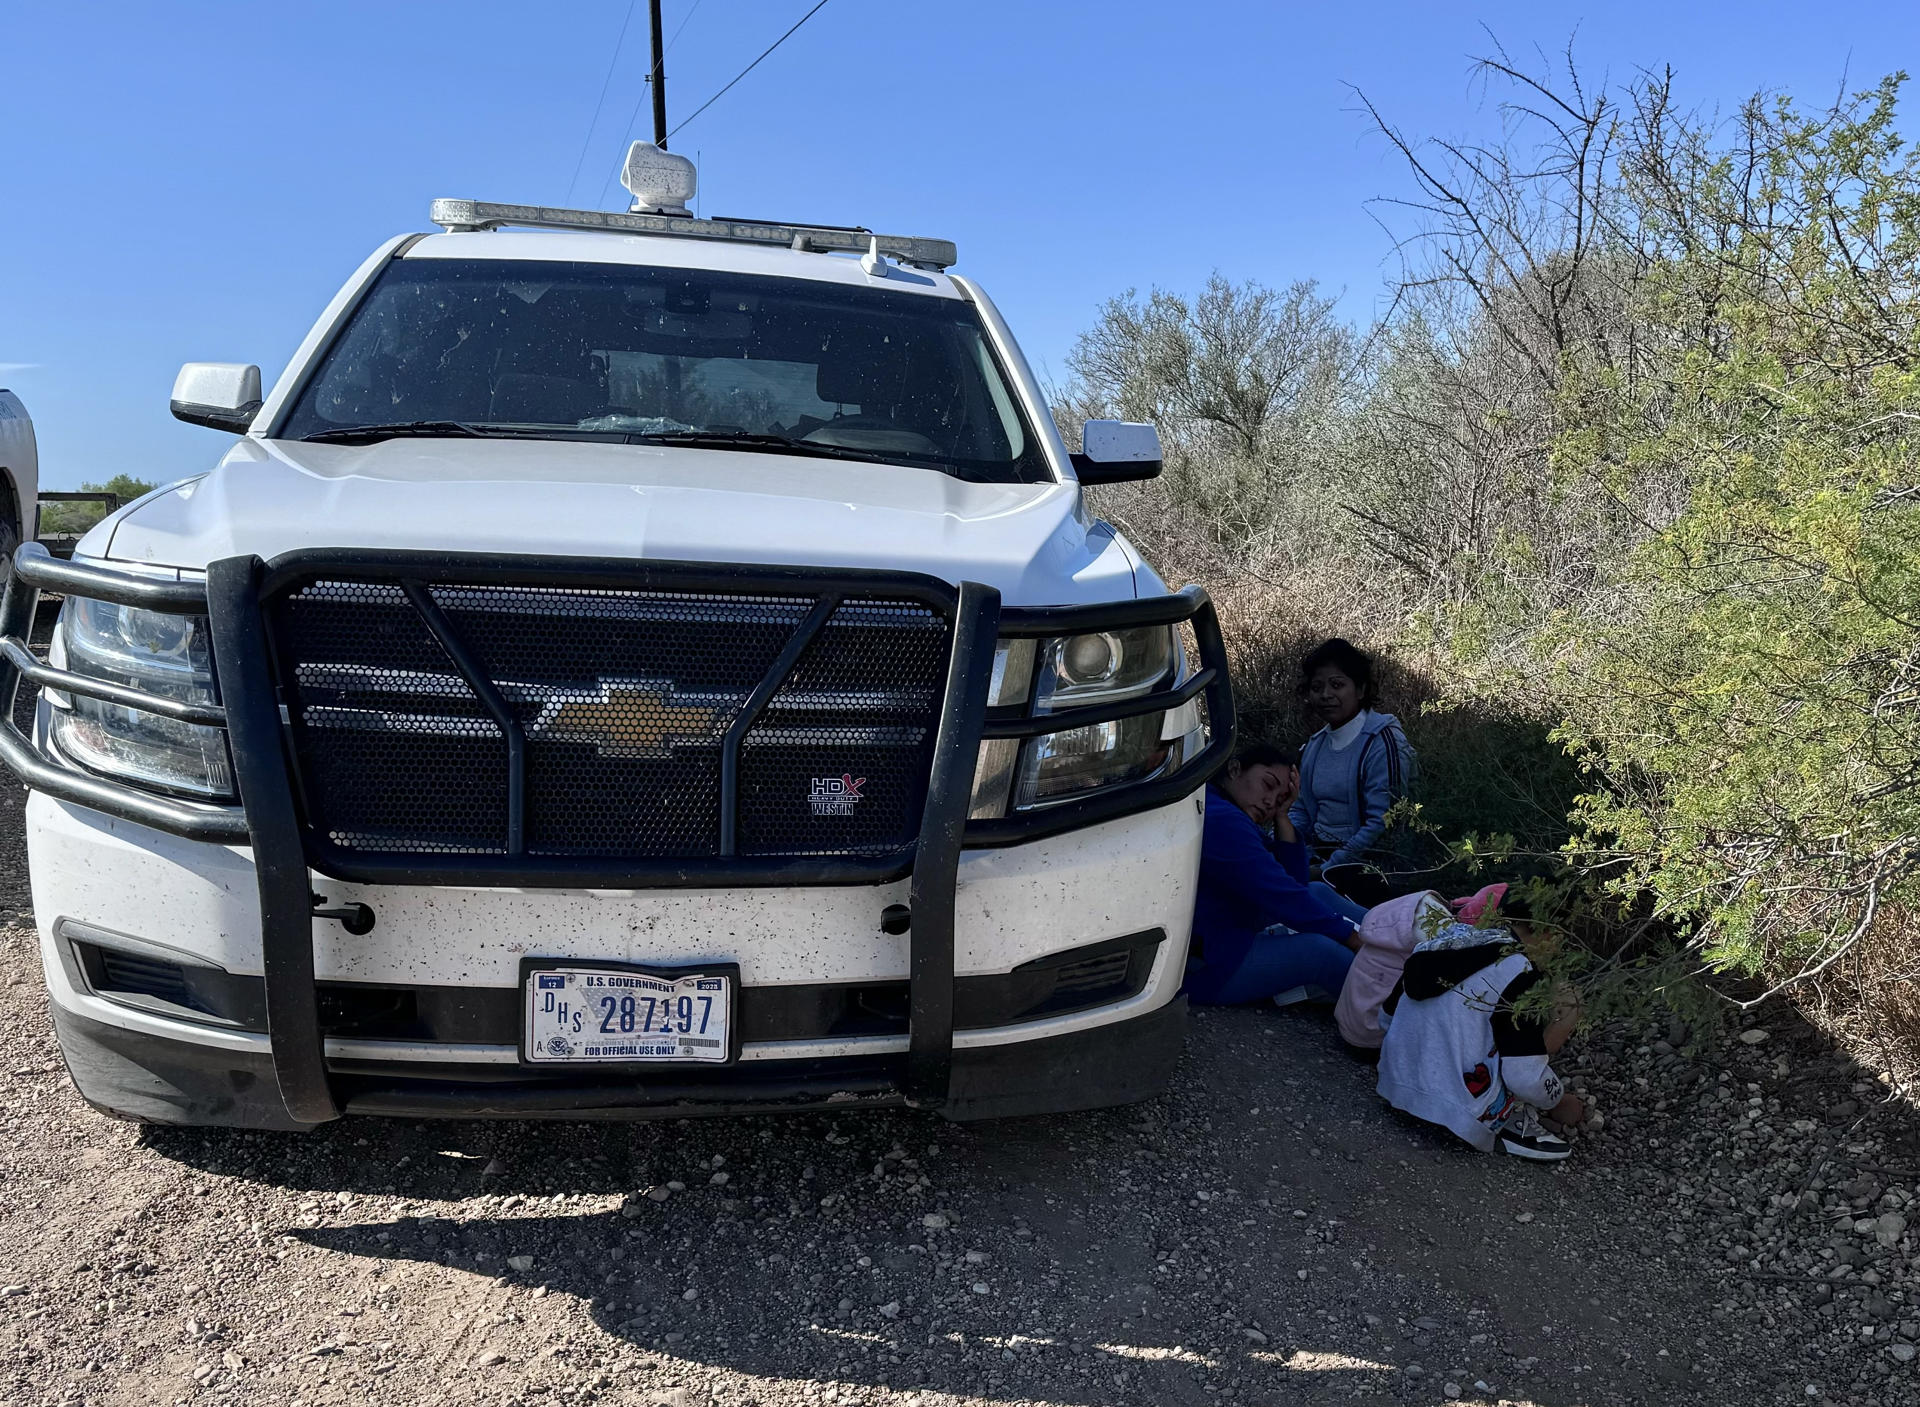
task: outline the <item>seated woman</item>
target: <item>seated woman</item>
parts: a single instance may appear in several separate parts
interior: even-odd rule
[[[1272,998],[1279,1004],[1338,995],[1358,945],[1357,930],[1365,911],[1321,884],[1309,883],[1307,853],[1287,815],[1300,779],[1291,752],[1258,742],[1241,748],[1220,778],[1207,789],[1202,850],[1186,989],[1192,1001],[1203,1004],[1234,1004]],[[1277,836],[1271,848],[1260,827],[1272,822]]]
[[[1387,844],[1388,810],[1408,794],[1414,775],[1415,755],[1396,716],[1375,710],[1378,700],[1374,669],[1368,656],[1345,640],[1334,637],[1314,649],[1301,662],[1300,693],[1323,725],[1301,750],[1299,791],[1290,808],[1290,822],[1327,871],[1346,865],[1378,864],[1396,858]]]

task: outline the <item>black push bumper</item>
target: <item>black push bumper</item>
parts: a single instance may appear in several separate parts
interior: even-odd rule
[[[699,1078],[662,1072],[658,1078],[532,1079],[510,1066],[355,1069],[351,1062],[335,1062],[329,1081],[342,1113],[401,1117],[628,1120],[904,1106],[902,1056],[874,1056],[829,1060],[749,1063]],[[1186,1000],[1178,998],[1151,1013],[1069,1034],[996,1046],[954,1049],[948,1090],[938,1112],[955,1121],[1063,1113],[1137,1102],[1165,1091],[1181,1053],[1186,1020]],[[278,1091],[272,1054],[237,1052],[103,1023],[54,1007],[55,1026],[71,1077],[84,1098],[105,1112],[159,1124],[304,1130],[316,1125],[291,1119]]]
[[[899,1102],[967,1118],[1088,1107],[1151,1094],[1164,1085],[1181,1024],[1175,1009],[1075,1037],[955,1051],[954,896],[962,848],[1015,844],[1153,809],[1192,794],[1223,764],[1232,745],[1233,712],[1223,643],[1210,601],[1197,586],[1163,597],[1090,607],[1002,608],[995,589],[897,573],[346,551],[300,552],[270,563],[243,556],[212,563],[204,581],[161,579],[51,558],[34,543],[20,547],[0,615],[0,758],[33,790],[190,839],[251,846],[259,891],[268,1055],[236,1059],[204,1047],[157,1042],[62,1015],[61,1032],[79,1088],[101,1106],[157,1121],[304,1128],[350,1113],[609,1117]],[[731,729],[720,772],[722,851],[711,860],[541,859],[512,843],[504,857],[414,856],[383,868],[348,868],[304,809],[289,743],[285,687],[266,616],[273,600],[324,573],[375,581],[424,601],[432,584],[554,585],[586,590],[810,593],[818,602]],[[391,1080],[329,1066],[315,999],[313,871],[356,882],[614,888],[877,884],[909,877],[909,1050],[904,1058],[777,1069],[748,1062],[697,1075],[663,1066],[609,1080],[585,1074],[562,1082]],[[950,643],[923,809],[914,842],[891,856],[756,859],[733,846],[728,819],[739,805],[739,734],[781,684],[836,602],[880,589],[910,595],[946,615]],[[79,770],[43,752],[10,721],[21,681],[226,730],[241,805],[223,807],[172,798]],[[1177,709],[1198,700],[1211,732],[1203,747],[1144,780],[1006,818],[968,818],[982,740],[1020,740]],[[39,664],[26,641],[41,590],[208,619],[222,704],[185,703]],[[1189,628],[1196,654],[1186,675],[1143,697],[1040,714],[1027,703],[989,707],[996,643],[1158,625]],[[429,622],[476,696],[498,705],[499,695],[443,619]],[[497,708],[518,779],[524,747],[512,716]],[[525,787],[509,785],[509,834],[518,837]]]

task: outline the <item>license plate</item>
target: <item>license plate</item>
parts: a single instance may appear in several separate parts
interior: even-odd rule
[[[625,967],[528,966],[523,977],[524,1018],[523,1059],[532,1064],[588,1063],[723,1062],[730,1058],[734,982],[729,974],[710,970],[663,973]]]

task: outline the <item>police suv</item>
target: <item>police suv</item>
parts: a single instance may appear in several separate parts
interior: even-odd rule
[[[643,142],[628,155],[629,214],[436,200],[437,233],[399,236],[373,254],[327,307],[269,394],[255,365],[189,363],[174,386],[173,414],[238,436],[216,467],[114,512],[65,563],[22,545],[0,617],[0,755],[24,781],[35,913],[58,1038],[78,1090],[103,1112],[165,1123],[304,1129],[344,1115],[595,1118],[905,1104],[964,1119],[1097,1107],[1159,1093],[1178,1057],[1203,786],[1231,744],[1232,711],[1218,626],[1202,590],[1172,591],[1083,500],[1083,486],[1157,474],[1161,446],[1151,426],[1092,421],[1069,454],[1009,329],[942,240],[688,215],[692,165]],[[41,593],[65,597],[44,663],[26,647]]]

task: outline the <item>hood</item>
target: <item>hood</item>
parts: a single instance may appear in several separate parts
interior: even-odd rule
[[[150,495],[106,520],[80,545],[83,554],[196,571],[223,557],[250,553],[268,559],[298,548],[366,548],[911,570],[954,582],[971,579],[998,588],[1007,604],[1044,605],[1132,599],[1137,559],[1108,526],[1086,519],[1073,484],[974,484],[928,470],[717,450],[553,441],[394,439],[365,447],[244,439],[208,474]]]

